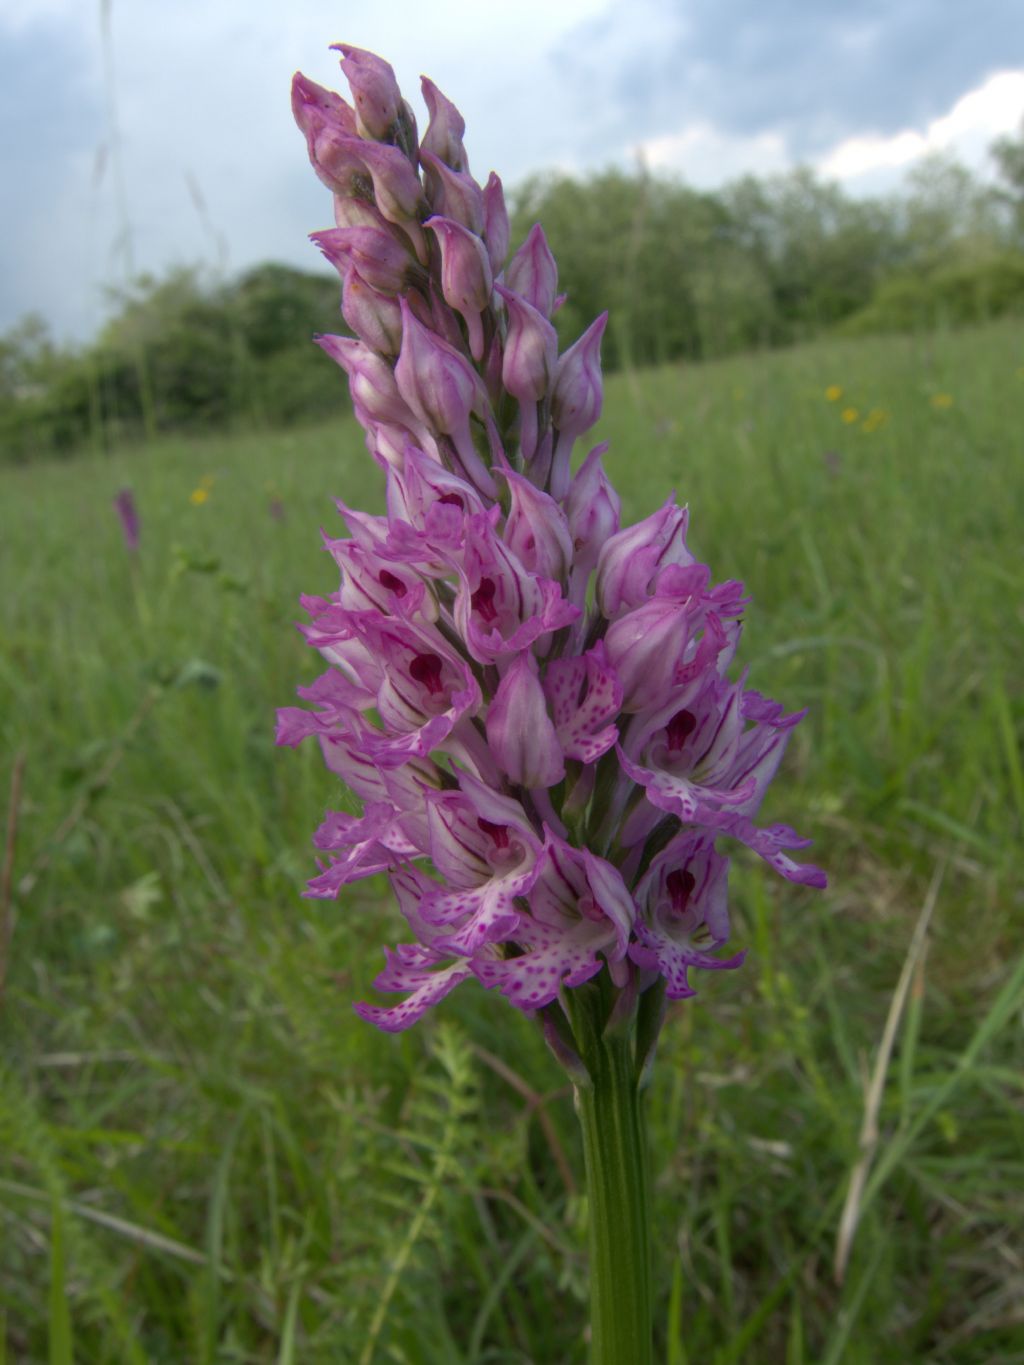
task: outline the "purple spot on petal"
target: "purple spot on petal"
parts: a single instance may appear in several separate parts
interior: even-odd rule
[[[400,597],[404,597],[407,591],[406,585],[397,577],[386,570],[381,570],[378,576],[379,580],[383,586],[389,590],[394,592]]]
[[[441,682],[442,660],[435,653],[428,653],[415,656],[410,665],[409,672],[413,680],[423,685],[431,695],[437,695],[443,691],[443,686]]]
[[[496,587],[492,579],[486,577],[481,579],[479,587],[471,596],[471,604],[474,610],[488,623],[496,621],[498,613],[493,601],[496,591]]]

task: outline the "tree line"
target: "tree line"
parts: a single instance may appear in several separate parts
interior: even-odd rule
[[[993,144],[999,183],[984,183],[956,161],[937,155],[919,164],[897,195],[857,198],[805,168],[770,177],[747,176],[715,191],[702,191],[644,170],[608,170],[581,180],[564,175],[536,176],[511,195],[514,246],[536,220],[542,222],[561,270],[559,286],[568,296],[556,319],[566,345],[605,307],[611,314],[603,352],[606,369],[715,357],[742,350],[790,344],[829,331],[861,333],[955,326],[1024,310],[1024,125],[1019,135]],[[145,276],[112,297],[112,316],[92,342],[76,347],[55,345],[42,319],[28,317],[0,339],[0,459],[27,460],[38,454],[107,448],[125,438],[253,425],[282,426],[345,411],[345,385],[339,371],[308,342],[314,332],[343,331],[337,277],[264,263],[229,281],[209,279],[201,269],[178,269],[161,279]]]

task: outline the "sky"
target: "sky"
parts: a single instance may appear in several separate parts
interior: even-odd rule
[[[322,262],[306,235],[331,220],[329,197],[312,173],[289,111],[289,81],[295,69],[347,94],[330,42],[364,46],[389,59],[423,126],[418,76],[426,72],[463,112],[471,167],[481,183],[493,167],[510,188],[532,173],[552,169],[576,173],[639,162],[708,189],[744,173],[769,174],[808,162],[857,193],[887,191],[923,154],[947,150],[989,175],[985,151],[995,136],[1016,130],[1024,117],[1024,6],[1017,0],[632,0],[518,0],[510,5],[409,0],[87,0],[0,0],[0,149],[6,208],[0,216],[0,333],[30,310],[42,314],[59,340],[85,340],[109,310],[107,291],[137,273],[196,263],[227,275],[269,258],[316,270]]]

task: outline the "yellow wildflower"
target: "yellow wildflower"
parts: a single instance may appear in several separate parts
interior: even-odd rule
[[[870,433],[885,425],[888,419],[888,413],[885,409],[874,408],[869,411],[862,425],[862,430],[868,433]]]
[[[840,415],[843,422],[848,425],[855,423],[858,419],[860,414],[858,409],[851,406],[843,409]]]
[[[843,389],[838,385],[833,384],[828,386],[824,392],[825,399],[829,402],[836,402],[842,397]]]
[[[198,506],[202,505],[208,500],[209,494],[209,489],[200,485],[191,491],[189,499],[193,505]]]
[[[940,392],[932,395],[930,400],[932,407],[937,410],[945,410],[951,408],[954,404],[954,400],[953,396],[945,392]]]

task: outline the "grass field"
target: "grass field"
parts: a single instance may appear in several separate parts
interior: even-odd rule
[[[0,474],[0,716],[4,789],[23,756],[0,1029],[0,1361],[447,1365],[582,1362],[586,1311],[585,1212],[570,1092],[529,1019],[468,984],[409,1035],[385,1037],[355,1018],[399,918],[379,887],[364,883],[338,903],[302,900],[313,827],[340,798],[314,749],[275,751],[272,712],[318,669],[292,627],[298,594],[334,587],[317,527],[337,528],[331,496],[379,510],[381,482],[350,420],[327,428],[158,445]],[[1019,323],[952,335],[841,343],[612,379],[600,432],[630,520],[653,510],[673,486],[691,504],[691,543],[720,577],[743,577],[755,599],[741,653],[759,690],[809,709],[764,812],[810,833],[833,882],[825,896],[805,894],[737,854],[733,943],[751,949],[743,971],[706,977],[667,1023],[649,1100],[657,1210],[658,1357],[670,1365],[1024,1362],[1024,959],[1021,955],[1024,685],[1024,328]],[[841,1286],[833,1269],[847,1185],[865,1157],[859,1221]],[[135,573],[110,504],[121,485],[133,486],[143,522]],[[888,1016],[892,1049],[875,1068]]]

